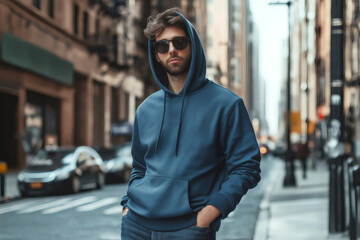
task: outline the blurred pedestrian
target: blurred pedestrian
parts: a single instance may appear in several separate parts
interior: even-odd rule
[[[155,79],[161,89],[148,97],[138,108],[135,117],[132,144],[133,169],[127,193],[120,202],[124,207],[121,231],[122,240],[167,239],[184,239],[189,240],[214,239],[220,225],[220,220],[226,218],[250,188],[254,188],[260,179],[260,153],[254,132],[242,99],[232,92],[205,78],[206,64],[202,45],[193,25],[175,9],[170,9],[153,17],[149,17],[147,26],[144,32],[148,40],[150,65]]]
[[[303,179],[306,179],[307,177],[307,160],[309,153],[309,149],[307,143],[302,143],[300,142],[292,145],[292,149],[294,153],[294,157],[293,158],[299,159],[301,163],[302,167],[303,175],[302,173]]]

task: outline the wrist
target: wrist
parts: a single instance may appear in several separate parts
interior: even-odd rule
[[[205,213],[206,212],[209,216],[210,217],[214,219],[216,219],[219,215],[220,217],[221,213],[220,210],[215,207],[216,206],[210,205],[208,205],[202,209],[202,211],[203,209]]]

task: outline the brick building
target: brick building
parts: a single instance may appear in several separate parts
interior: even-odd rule
[[[135,27],[144,23],[137,18],[143,15],[144,1],[66,0],[0,0],[0,133],[0,160],[8,162],[9,168],[22,168],[26,162],[26,153],[31,154],[40,148],[53,145],[58,146],[88,145],[93,146],[107,146],[120,143],[130,139],[130,133],[120,134],[111,134],[114,128],[131,123],[137,106],[144,97],[144,80],[141,74],[146,74],[146,69],[136,69],[146,57],[146,46],[141,42],[134,42],[133,38],[142,27]],[[129,4],[132,4],[133,10],[129,11]]]

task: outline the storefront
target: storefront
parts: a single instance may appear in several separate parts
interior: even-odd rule
[[[39,148],[49,146],[62,146],[73,145],[74,135],[74,109],[73,64],[62,59],[47,51],[17,38],[9,34],[2,34],[0,74],[0,147],[0,160],[7,162],[10,169],[16,169],[24,167],[26,163],[26,157],[35,153]]]

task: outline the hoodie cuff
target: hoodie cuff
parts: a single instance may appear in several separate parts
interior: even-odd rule
[[[129,198],[128,197],[126,194],[122,199],[120,204],[123,206],[123,210],[126,206],[127,208],[127,203]]]
[[[212,205],[216,207],[221,213],[222,214],[221,218],[223,219],[227,217],[230,212],[234,209],[232,201],[227,197],[224,194],[218,193],[206,204],[208,205]]]

